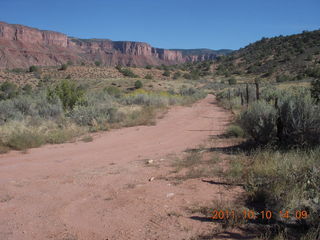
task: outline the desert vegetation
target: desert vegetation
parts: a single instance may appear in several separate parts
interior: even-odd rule
[[[46,86],[33,88],[28,85],[19,87],[13,83],[5,82],[0,85],[0,151],[5,152],[11,149],[24,150],[28,148],[35,147],[48,143],[60,143],[74,139],[88,132],[102,130],[106,130],[116,127],[131,126],[143,124],[152,124],[157,112],[158,111],[174,104],[189,104],[205,96],[204,92],[196,89],[184,87],[175,91],[149,91],[142,89],[142,82],[138,80],[134,83],[135,89],[127,91],[111,85],[102,89],[92,89],[71,80],[65,79]]]
[[[314,80],[309,88],[293,86],[285,89],[280,89],[269,84],[263,85],[258,88],[256,84],[238,85],[227,87],[217,93],[220,104],[229,109],[233,110],[235,118],[233,125],[228,128],[225,136],[247,139],[236,147],[236,153],[233,158],[229,159],[229,170],[223,174],[231,183],[242,183],[246,192],[246,207],[253,209],[259,215],[263,211],[269,210],[276,214],[268,221],[261,222],[268,228],[268,236],[261,237],[264,239],[316,239],[319,234],[319,221],[320,201],[319,175],[320,167],[319,154],[320,136],[320,120],[318,98],[319,89],[318,88],[319,80]],[[300,213],[304,211],[309,215],[299,218],[294,215]],[[288,211],[290,216],[285,218],[281,217],[280,211],[284,212]]]

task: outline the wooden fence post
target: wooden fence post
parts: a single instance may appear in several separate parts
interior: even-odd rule
[[[247,82],[246,87],[246,101],[248,107],[249,104],[249,86]]]
[[[257,82],[255,83],[256,87],[256,100],[258,101],[260,98],[259,85],[259,83]]]

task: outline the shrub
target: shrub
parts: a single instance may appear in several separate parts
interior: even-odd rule
[[[23,86],[22,89],[25,94],[31,94],[32,90],[32,86],[29,84],[27,84]]]
[[[112,122],[117,121],[117,117],[117,112],[113,106],[113,102],[112,98],[108,93],[103,91],[104,92],[99,92],[91,93],[86,96],[86,104],[76,105],[73,110],[68,115],[78,124],[84,126],[92,126],[97,127],[98,125],[102,125],[107,122]]]
[[[293,80],[293,78],[287,75],[278,75],[276,78],[276,82],[284,82]]]
[[[146,65],[146,67],[144,68],[148,69],[152,69],[152,66],[150,65]]]
[[[101,62],[99,61],[95,61],[95,65],[97,66],[101,66]]]
[[[233,85],[237,84],[237,80],[235,78],[232,78],[228,79],[228,81],[229,85]]]
[[[35,66],[30,66],[29,68],[29,72],[38,72],[39,71],[39,67]]]
[[[6,145],[13,149],[18,150],[24,150],[28,148],[33,148],[38,147],[44,144],[45,142],[44,136],[41,135],[37,133],[33,132],[29,130],[24,130],[26,131],[18,132],[14,133],[9,139]]]
[[[283,127],[281,133],[281,141],[287,145],[308,146],[320,144],[320,106],[315,104],[313,99],[308,95],[300,96],[302,95],[293,95],[286,98],[283,102],[280,107],[280,114],[281,122]]]
[[[175,80],[181,77],[181,73],[178,71],[179,72],[175,72],[173,76],[173,80],[174,78]]]
[[[139,80],[137,80],[134,84],[135,88],[138,89],[143,87],[143,85],[141,81]]]
[[[15,84],[11,82],[6,81],[1,84],[0,85],[0,100],[10,99],[16,97],[18,95],[19,91],[18,86]]]
[[[67,64],[62,64],[60,68],[59,69],[60,71],[64,71],[67,70],[68,66]]]
[[[311,87],[311,94],[314,99],[319,103],[320,99],[320,80],[318,79],[313,81],[312,80]]]
[[[147,74],[144,78],[149,80],[153,79],[153,76],[151,74]]]
[[[121,97],[122,95],[122,93],[120,89],[114,86],[111,86],[107,87],[103,90],[105,91],[111,96],[113,96],[117,98]]]
[[[84,94],[85,92],[81,87],[76,85],[75,82],[73,82],[69,80],[63,80],[52,90],[48,89],[48,95],[49,99],[53,99],[56,96],[60,99],[63,105],[65,111],[66,110],[72,110],[74,106],[78,103],[83,101]]]
[[[247,110],[240,114],[240,122],[242,127],[247,134],[253,138],[256,142],[265,144],[273,141],[276,135],[276,127],[277,113],[274,107],[270,105],[263,101],[259,101],[261,102],[256,102],[250,105]]]
[[[232,137],[241,138],[245,136],[244,130],[239,126],[235,125],[232,125],[228,127],[226,132],[226,136],[228,137]]]
[[[120,65],[117,65],[116,68],[119,72],[123,74],[124,76],[132,78],[136,78],[139,76],[137,75],[128,68],[124,68]]]
[[[165,70],[162,75],[166,77],[170,77],[170,71],[169,70]]]
[[[57,119],[61,117],[63,113],[62,105],[60,99],[56,98],[49,101],[45,92],[40,92],[34,95],[21,95],[13,99],[9,99],[4,101],[0,101],[0,125],[13,120],[22,120],[27,117],[31,117],[35,119],[41,118],[46,119]]]

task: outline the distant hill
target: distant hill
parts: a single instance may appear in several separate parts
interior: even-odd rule
[[[179,51],[181,52],[183,56],[188,56],[192,55],[197,56],[209,54],[215,55],[216,56],[227,55],[233,52],[233,50],[227,49],[214,50],[203,48],[199,48],[201,49],[169,49],[175,51]]]
[[[216,73],[227,76],[233,74],[251,74],[263,77],[275,79],[278,81],[297,80],[307,77],[320,77],[320,30],[314,31],[305,31],[300,34],[298,34],[287,36],[281,36],[270,38],[264,38],[243,48],[233,52],[227,56],[219,58],[217,62]]]

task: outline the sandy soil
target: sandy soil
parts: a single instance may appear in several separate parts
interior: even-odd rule
[[[169,110],[165,117],[158,120],[156,126],[141,126],[115,130],[96,134],[93,141],[88,143],[80,142],[46,146],[28,151],[28,153],[12,152],[0,156],[0,240],[9,239],[21,240],[36,239],[80,240],[88,239],[101,240],[110,239],[186,239],[209,232],[215,223],[202,220],[184,209],[197,205],[205,205],[216,199],[232,200],[241,189],[237,187],[225,188],[196,179],[187,180],[176,186],[162,177],[170,172],[170,161],[172,154],[183,155],[183,151],[205,142],[210,135],[221,134],[231,115],[217,106],[213,95],[206,98],[190,107],[175,107]],[[152,164],[145,164],[150,159],[154,160]]]

